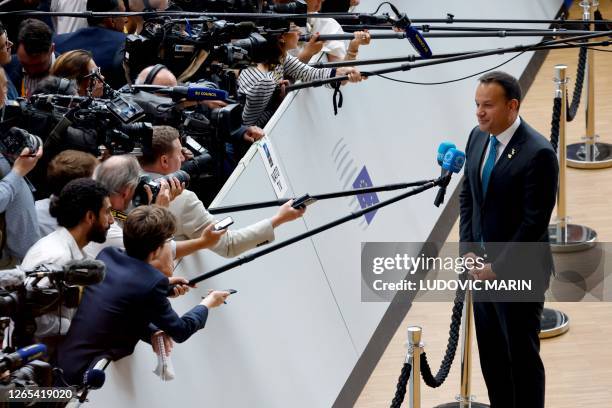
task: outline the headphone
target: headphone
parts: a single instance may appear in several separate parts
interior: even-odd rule
[[[154,78],[158,75],[160,71],[167,68],[165,65],[161,64],[156,64],[151,70],[146,77],[143,83],[145,85],[149,85],[153,84]]]

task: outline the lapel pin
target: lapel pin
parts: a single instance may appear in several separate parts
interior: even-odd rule
[[[515,154],[516,154],[516,151],[513,147],[510,154],[509,152],[508,156],[507,154],[508,159],[512,159]]]

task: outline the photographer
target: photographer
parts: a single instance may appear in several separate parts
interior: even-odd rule
[[[127,218],[127,212],[133,199],[140,177],[140,167],[134,156],[125,155],[121,156],[112,156],[97,167],[93,177],[109,190],[110,198],[110,204],[117,220],[111,227],[108,234],[108,239],[103,243],[92,242],[83,250],[91,257],[96,257],[105,247],[112,246],[123,249],[124,241],[123,221]],[[173,249],[172,259],[186,256],[198,250],[208,248],[216,244],[225,231],[214,231],[211,224],[209,228],[203,229],[199,235],[195,236],[190,240],[176,243],[172,241],[171,245]],[[178,180],[174,178],[168,182],[162,179],[160,190],[154,200],[154,204],[167,207],[172,199],[182,194],[184,186],[181,186]],[[173,264],[168,264],[162,270],[168,277],[173,275]],[[145,186],[149,194],[151,195],[150,187]],[[179,278],[181,283],[185,279]],[[186,287],[181,287],[182,291]]]
[[[53,232],[58,226],[57,219],[50,214],[50,203],[53,197],[58,197],[65,186],[71,181],[80,178],[91,178],[95,168],[99,163],[97,159],[92,155],[88,153],[69,149],[62,152],[53,158],[47,168],[47,184],[51,197],[36,201],[35,203],[38,220],[38,226],[41,238]]]
[[[242,71],[238,79],[238,92],[245,100],[243,115],[243,124],[264,127],[275,111],[284,96],[284,86],[290,84],[286,77],[290,77],[295,80],[310,81],[338,76],[348,75],[350,82],[361,82],[362,77],[358,70],[352,67],[345,67],[329,69],[318,69],[310,67],[301,62],[295,57],[288,55],[288,51],[296,48],[299,40],[300,28],[296,25],[290,22],[289,31],[278,36],[269,34],[266,39],[265,50],[255,56],[254,61],[258,64]]]
[[[15,160],[12,167],[4,156],[0,153],[0,199],[0,223],[0,248],[3,248],[0,260],[0,269],[9,268],[19,263],[24,257],[29,248],[39,239],[37,220],[33,197],[31,192],[24,178],[35,166],[42,155],[42,147],[33,156],[26,147]]]
[[[105,77],[100,74],[100,70],[96,64],[91,53],[85,50],[73,50],[60,55],[55,62],[51,70],[51,75],[76,81],[78,89],[78,95],[83,96],[91,95],[93,97],[100,98],[103,94],[103,87],[101,82],[96,78],[98,74],[103,81]]]
[[[49,76],[51,67],[55,60],[55,46],[52,40],[53,34],[51,30],[46,24],[39,20],[33,19],[27,19],[21,23],[17,40],[17,44],[16,57],[6,66],[7,72],[20,97],[27,97],[31,96],[41,80]]]
[[[71,384],[80,384],[85,371],[102,358],[117,360],[131,354],[139,340],[153,342],[161,330],[178,342],[183,342],[205,326],[209,310],[222,304],[230,293],[222,291],[213,291],[197,305],[179,318],[167,298],[169,279],[154,266],[159,258],[166,257],[171,250],[169,242],[175,231],[175,219],[167,209],[156,206],[141,206],[132,211],[127,218],[124,228],[125,252],[115,248],[105,248],[97,258],[107,264],[106,276],[103,282],[87,287],[69,332],[59,349],[58,364],[63,371],[66,381]]]
[[[59,228],[45,237],[40,239],[27,253],[22,264],[22,270],[32,270],[41,265],[52,265],[60,267],[72,260],[79,260],[88,257],[82,250],[90,242],[105,242],[107,232],[114,221],[111,211],[108,191],[93,179],[81,178],[69,182],[62,190],[59,197],[55,197],[51,200],[50,211],[51,215],[57,218]],[[53,314],[47,314],[36,318],[37,328],[35,335],[39,338],[45,338],[45,343],[54,343],[50,336],[63,335],[68,330],[74,310],[62,306],[61,315]]]
[[[285,223],[296,219],[302,216],[305,210],[296,210],[291,207],[291,201],[282,206],[272,218],[263,220],[250,226],[234,231],[229,231],[210,249],[223,257],[233,257],[262,244],[274,241],[274,228]],[[184,159],[178,131],[168,126],[154,127],[151,149],[144,151],[141,160],[143,170],[153,177],[170,174],[179,170]],[[169,204],[169,209],[177,220],[177,228],[175,236],[179,239],[185,239],[197,237],[216,223],[214,217],[207,211],[202,203],[192,191],[186,190]]]

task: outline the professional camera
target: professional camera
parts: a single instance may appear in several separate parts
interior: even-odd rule
[[[24,148],[28,148],[31,155],[35,154],[42,145],[43,143],[40,137],[31,134],[25,130],[16,127],[12,127],[7,131],[1,134],[0,135],[0,152],[5,156],[12,157],[16,157],[20,155]]]
[[[142,205],[147,205],[149,201],[145,186],[149,186],[152,193],[151,203],[155,201],[161,189],[161,181],[163,180],[167,181],[174,177],[178,179],[180,183],[188,184],[190,180],[190,175],[186,172],[182,170],[177,171],[154,180],[151,176],[145,174],[141,175],[133,197],[133,203],[135,207]]]
[[[77,261],[72,261],[61,267],[53,265],[40,265],[34,270],[25,272],[20,270],[10,271],[21,275],[27,279],[25,284],[19,284],[15,289],[15,280],[11,277],[0,277],[0,285],[5,289],[0,289],[0,316],[10,317],[15,323],[15,328],[13,332],[13,343],[20,347],[31,343],[36,329],[36,324],[34,318],[45,314],[57,312],[58,308],[63,305],[69,308],[74,308],[78,306],[80,294],[79,286],[85,286],[101,282],[105,275],[105,265],[101,261],[85,259]]]

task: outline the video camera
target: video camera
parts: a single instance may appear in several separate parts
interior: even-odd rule
[[[101,282],[105,275],[105,265],[101,261],[85,259],[84,260],[72,261],[62,267],[47,265],[41,265],[34,270],[25,272],[18,269],[0,277],[0,309],[0,316],[10,317],[15,323],[15,329],[13,333],[14,344],[21,346],[31,344],[36,327],[34,318],[49,313],[55,313],[61,305],[71,308],[78,307],[80,293],[79,286],[85,286]],[[19,275],[21,279],[15,279],[15,275]]]
[[[8,376],[5,376],[0,379],[0,395],[2,395],[4,401],[6,401],[7,394],[10,395],[11,390],[33,387],[49,387],[53,386],[53,369],[50,364],[41,360],[47,357],[47,349],[45,345],[41,344],[33,344],[17,350],[11,353],[12,348],[7,348],[0,352],[0,373],[9,372]]]

